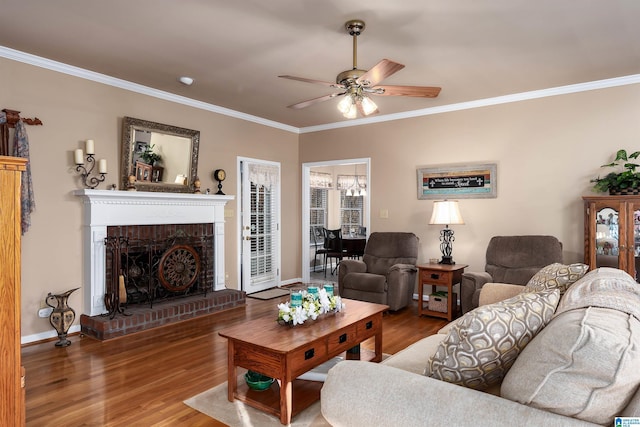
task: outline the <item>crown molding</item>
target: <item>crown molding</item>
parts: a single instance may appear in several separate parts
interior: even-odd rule
[[[477,108],[509,103],[519,102],[528,100],[588,91],[640,83],[640,74],[631,75],[589,82],[556,87],[547,89],[537,90],[465,102],[403,112],[327,124],[301,128],[299,133],[307,133],[354,126],[398,120]]]
[[[298,134],[372,124],[471,109],[548,97],[634,84],[640,83],[640,74],[631,75],[519,93],[422,109],[338,122],[299,128],[248,114],[163,91],[66,64],[5,47],[0,45],[0,56],[9,59],[119,88],[215,113]]]
[[[0,45],[0,56],[9,59],[73,76],[134,92],[164,100],[212,112],[294,133],[299,133],[299,128],[270,120],[211,104],[145,86],[99,73],[66,64],[5,47]]]

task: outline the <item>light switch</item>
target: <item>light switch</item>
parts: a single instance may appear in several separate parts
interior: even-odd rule
[[[380,218],[387,218],[389,217],[388,210],[389,209],[381,209],[379,213]]]

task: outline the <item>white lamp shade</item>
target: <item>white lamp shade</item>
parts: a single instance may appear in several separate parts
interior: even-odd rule
[[[365,96],[363,96],[361,103],[363,110],[364,114],[367,115],[374,113],[378,108],[376,104],[369,97]]]
[[[346,115],[349,111],[352,103],[352,99],[350,95],[346,95],[338,104],[337,107],[340,112]]]
[[[342,115],[346,118],[352,119],[357,117],[357,108],[355,103],[351,103],[348,111]]]
[[[434,201],[433,212],[429,224],[443,225],[464,224],[464,221],[459,210],[458,201],[453,201],[446,200],[442,201]]]

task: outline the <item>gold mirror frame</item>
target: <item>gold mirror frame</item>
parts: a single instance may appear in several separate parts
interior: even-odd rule
[[[129,117],[123,117],[123,123],[122,142],[121,189],[126,191],[129,181],[129,175],[136,176],[136,168],[134,164],[134,150],[136,145],[135,136],[136,131],[146,131],[163,135],[176,136],[190,139],[191,143],[190,152],[184,160],[190,164],[185,183],[181,184],[168,182],[156,182],[136,181],[135,186],[138,191],[163,192],[182,192],[184,193],[193,191],[193,184],[197,176],[197,170],[199,147],[200,131],[193,130]]]

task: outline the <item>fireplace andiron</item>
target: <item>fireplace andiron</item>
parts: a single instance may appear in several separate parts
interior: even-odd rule
[[[75,319],[75,312],[72,308],[68,306],[68,299],[71,294],[79,288],[75,288],[60,294],[54,294],[48,293],[45,302],[49,307],[53,308],[53,310],[49,317],[50,323],[57,332],[59,341],[55,343],[55,347],[65,347],[70,345],[72,343],[67,338],[68,331]],[[56,306],[49,302],[56,300]]]

